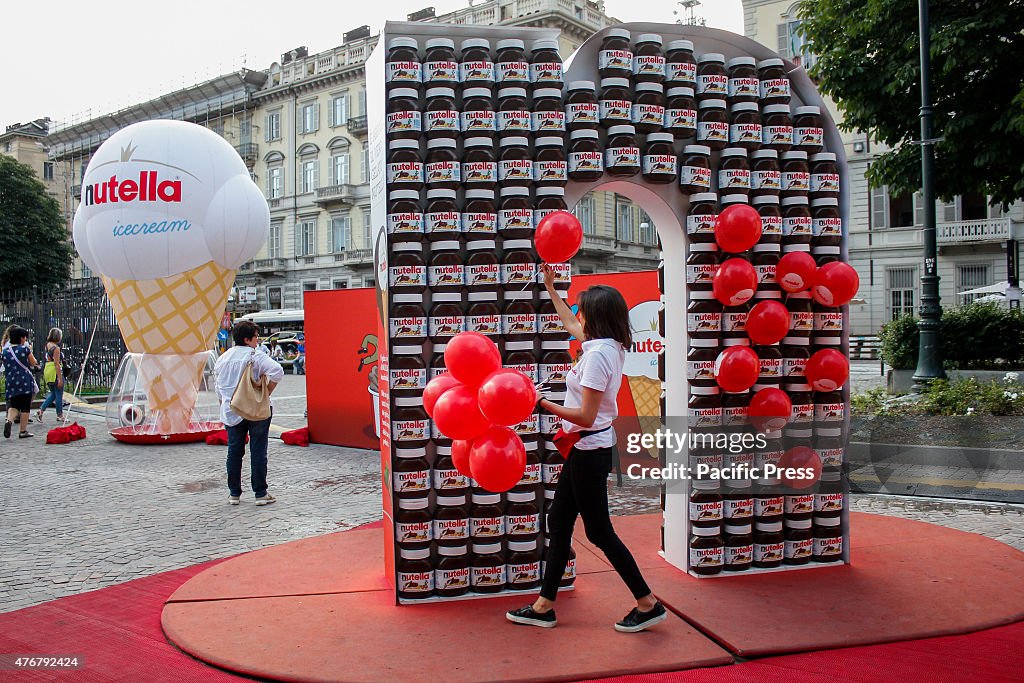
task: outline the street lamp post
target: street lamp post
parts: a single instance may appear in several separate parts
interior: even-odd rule
[[[921,79],[921,106],[920,111],[922,170],[922,195],[924,207],[924,265],[922,278],[921,315],[918,323],[919,333],[919,346],[918,363],[913,378],[916,391],[921,391],[932,380],[945,378],[939,346],[939,332],[941,315],[937,258],[935,202],[933,185],[934,143],[932,136],[932,111],[930,89],[930,33],[928,0],[919,0],[920,73]]]

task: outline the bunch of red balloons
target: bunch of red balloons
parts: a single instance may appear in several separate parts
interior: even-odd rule
[[[859,290],[859,277],[855,269],[847,263],[836,261],[830,262],[818,267],[813,257],[806,252],[788,252],[781,257],[776,268],[776,281],[784,291],[794,293],[810,290],[814,300],[825,306],[836,307],[849,303]]]
[[[501,368],[501,357],[497,345],[485,335],[475,332],[462,332],[451,339],[444,353],[447,374],[436,377],[427,384],[423,396],[424,409],[432,417],[439,432],[453,439],[452,460],[461,473],[474,479],[481,488],[494,492],[507,491],[520,481],[525,471],[526,451],[521,438],[511,427],[524,421],[534,412],[537,398],[535,386],[527,376],[517,370]]]

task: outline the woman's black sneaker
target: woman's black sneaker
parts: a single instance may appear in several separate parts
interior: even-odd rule
[[[11,438],[12,426],[12,422],[6,421],[4,427],[4,438]]]
[[[556,626],[557,622],[555,613],[553,609],[543,613],[535,611],[530,605],[519,609],[510,611],[506,613],[506,618],[510,621],[519,624],[537,626],[543,628],[551,628]]]
[[[635,608],[624,618],[615,624],[615,630],[626,633],[633,633],[641,631],[662,622],[667,619],[667,612],[664,606],[658,601],[653,609],[649,611],[643,612]]]

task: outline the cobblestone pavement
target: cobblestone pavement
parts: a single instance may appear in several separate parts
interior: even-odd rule
[[[873,388],[886,386],[886,379],[880,372],[880,361],[874,360],[854,360],[850,362],[850,376],[851,386],[854,393],[860,393]]]

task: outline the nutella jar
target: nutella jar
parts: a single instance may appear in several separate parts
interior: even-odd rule
[[[537,413],[532,413],[523,421],[511,427],[522,440],[526,453],[526,465],[523,476],[511,491],[536,493],[540,483],[540,461],[538,452],[540,439],[539,424],[539,417]]]
[[[820,267],[828,263],[841,260],[841,250],[839,246],[823,246],[815,245],[811,250],[817,266]]]
[[[496,116],[497,130],[501,136],[526,136],[531,132],[532,118],[527,102],[526,96],[527,92],[525,88],[519,88],[507,87],[500,90],[498,94],[498,108]]]
[[[845,421],[846,408],[841,390],[827,392],[814,392],[814,424],[816,430],[827,429],[841,429]]]
[[[567,390],[565,384],[568,373],[572,370],[573,360],[568,351],[568,342],[554,341],[548,341],[543,354],[540,359],[539,368],[540,383],[547,383],[550,391],[556,393],[563,393]],[[555,346],[564,344],[565,348],[554,348]]]
[[[794,131],[794,149],[812,155],[822,152],[824,134],[820,108],[816,106],[800,106],[795,109],[793,121]]]
[[[392,486],[394,494],[398,499],[415,498],[425,498],[429,495],[430,485],[430,468],[427,463],[425,445],[429,439],[430,422],[421,406],[396,407],[392,412],[392,435],[395,446],[395,457],[392,470]]]
[[[565,119],[566,129],[570,132],[582,129],[598,129],[600,111],[593,81],[574,81],[569,83],[569,91],[565,101]]]
[[[593,181],[602,178],[604,169],[602,149],[598,139],[598,131],[589,129],[577,129],[570,132],[570,144],[568,158],[568,175],[571,180],[580,181]]]
[[[727,146],[729,137],[729,125],[726,110],[726,103],[724,99],[706,99],[698,102],[698,114],[696,139],[698,143],[706,146],[713,150],[722,150]]]
[[[537,270],[536,256],[531,249],[531,243],[529,239],[517,238],[507,239],[504,244],[505,252],[502,259],[501,270],[501,284],[506,294],[511,291],[529,291],[528,288],[535,283]]]
[[[640,170],[640,151],[636,143],[634,126],[629,125],[613,126],[608,130],[608,140],[606,145],[604,166],[607,173],[614,176],[625,177],[636,175]]]
[[[833,198],[838,199],[840,190],[840,183],[836,154],[823,152],[810,156],[810,196],[812,200],[816,199]]]
[[[709,241],[698,241],[694,236],[690,235],[691,244],[685,265],[686,269],[686,285],[692,302],[695,298],[704,298],[704,293],[713,299],[712,288],[712,282],[714,274],[720,263],[717,244]]]
[[[760,149],[750,154],[752,168],[751,175],[751,197],[772,196],[778,197],[781,190],[781,169],[778,162],[778,152],[773,149]]]
[[[759,357],[759,367],[758,386],[763,387],[773,386],[777,387],[781,383],[782,377],[782,354],[781,347],[777,344],[771,345],[759,345],[753,348]]]
[[[724,546],[719,525],[710,527],[695,527],[691,529],[693,534],[689,543],[689,571],[697,575],[706,576],[720,574],[724,563]]]
[[[696,94],[698,101],[722,99],[723,103],[728,93],[728,76],[725,66],[725,60],[724,55],[717,53],[708,53],[700,56],[697,63]]]
[[[788,495],[784,496],[784,518],[787,526],[800,522],[810,522],[813,514],[814,502],[814,492],[804,492],[793,495]],[[807,527],[797,527],[800,528],[809,528],[809,523]]]
[[[810,518],[797,520],[786,520],[784,538],[784,565],[804,565],[810,562],[813,552],[813,543],[812,522]]]
[[[762,110],[762,147],[768,149],[772,149],[780,153],[789,151],[793,144],[794,134],[792,121],[788,105],[765,105]]]
[[[459,74],[459,64],[457,63],[453,40],[445,38],[433,38],[426,41],[426,50],[423,62],[423,78],[424,86],[428,88],[441,87],[455,88],[458,84]]]
[[[489,542],[485,543],[473,542],[472,547],[473,553],[470,564],[470,590],[475,593],[497,593],[506,589],[506,565],[501,542]]]
[[[686,362],[688,383],[690,387],[712,388],[717,386],[714,368],[716,360],[720,352],[719,343],[716,332],[716,337],[690,338],[690,348],[688,352]],[[696,303],[701,303],[696,308],[711,308],[707,303],[711,300],[693,300],[688,309],[688,324],[693,316],[695,325],[706,324],[710,326],[716,323],[716,318],[720,313],[710,313],[690,312]],[[712,333],[704,327],[699,334],[707,335]],[[722,305],[715,301],[719,310]]]
[[[781,204],[783,217],[782,222],[783,232],[781,243],[784,247],[788,245],[807,245],[811,242],[813,229],[811,213],[808,207],[808,201],[806,197],[782,197]]]
[[[466,314],[466,330],[475,332],[487,336],[497,343],[500,339],[501,333],[501,312],[497,303],[497,291],[472,293],[468,295],[469,303]]]
[[[428,372],[422,356],[422,346],[406,346],[398,345],[391,347],[391,355],[389,367],[389,385],[392,398],[421,398],[428,379]]]
[[[762,232],[759,242],[763,244],[780,244],[783,236],[783,222],[779,199],[777,196],[768,195],[754,196],[751,203],[761,216]]]
[[[420,157],[418,141],[401,139],[389,141],[388,146],[389,151],[386,166],[386,181],[390,190],[409,190],[418,191],[424,187],[424,166]]]
[[[459,66],[460,81],[465,89],[464,99],[470,89],[481,88],[487,89],[488,93],[494,85],[494,65],[490,53],[490,40],[477,38],[462,40],[461,46],[461,60]],[[464,105],[463,110],[467,109]]]
[[[730,145],[748,150],[756,150],[760,148],[762,143],[762,129],[761,118],[756,103],[741,102],[732,106],[731,113],[731,120],[729,132],[729,141]]]
[[[422,66],[418,53],[418,44],[414,38],[404,37],[396,37],[389,40],[385,68],[385,76],[386,86],[389,91],[396,88],[419,88],[422,78]]]
[[[760,471],[760,475],[757,480],[758,484],[765,487],[778,486],[780,482],[777,472],[773,472],[770,477],[767,468],[768,464],[777,467],[785,452],[781,431],[775,431],[765,431],[764,436],[764,445],[756,447],[754,455],[754,464]],[[778,499],[780,520],[784,511],[785,505],[784,496]],[[755,394],[766,386],[759,382],[753,389]],[[774,496],[776,490],[766,489],[765,492],[768,497]],[[776,424],[770,424],[765,427],[771,429]],[[755,500],[755,514],[757,512]]]
[[[641,168],[644,179],[651,183],[658,184],[667,184],[675,181],[677,174],[676,168],[678,163],[678,158],[674,151],[672,133],[650,133],[646,138],[646,146],[643,151]]]
[[[814,317],[814,322],[812,334],[812,342],[815,347],[839,347],[842,342],[842,333],[844,325],[844,316],[841,308],[835,307],[829,307],[815,302],[811,304]]]
[[[439,597],[450,598],[465,595],[469,590],[470,578],[469,556],[466,543],[456,545],[439,546],[438,551],[439,555],[437,565],[434,571],[435,594]]]
[[[664,129],[672,134],[674,138],[679,140],[693,138],[696,132],[697,118],[697,110],[692,87],[672,87],[667,92],[667,98],[664,123]]]
[[[606,128],[619,125],[630,125],[633,102],[630,91],[628,78],[603,78],[601,82],[601,91],[599,99],[599,110],[600,124]]]
[[[751,568],[753,557],[753,545],[752,524],[746,523],[725,524],[724,547],[724,570],[731,572],[745,571]]]
[[[533,41],[530,62],[530,82],[535,89],[544,88],[553,88],[560,91],[563,86],[563,63],[558,51],[559,44],[557,39],[542,39]]]
[[[399,557],[396,567],[396,590],[400,600],[417,600],[429,598],[434,595],[434,570],[430,560],[430,549],[399,549]]]
[[[490,88],[484,87],[471,87],[463,90],[463,100],[459,127],[463,135],[467,137],[474,136],[485,136],[492,135],[497,129],[497,116],[493,105]]]
[[[781,292],[781,288],[776,280],[776,270],[780,257],[780,245],[769,243],[759,243],[753,247],[753,254],[751,262],[758,277],[758,291],[766,291]]]
[[[719,387],[690,386],[690,397],[688,401],[688,424],[690,429],[706,432],[719,430],[722,422],[722,404]]]
[[[693,43],[688,40],[678,40],[670,42],[667,46],[665,88],[687,87],[692,89],[696,87],[697,64],[693,54]]]
[[[455,103],[455,90],[451,88],[431,88],[426,91],[426,102],[424,110],[424,128],[428,139],[441,138],[456,138],[460,131],[460,114]]]
[[[563,108],[561,90],[553,88],[543,88],[535,91],[533,95],[533,101],[531,117],[531,129],[535,134],[545,136],[556,136],[560,141],[566,130],[566,114]]]
[[[634,56],[630,43],[630,31],[623,29],[612,28],[607,31],[600,47],[598,71],[602,78],[630,78],[633,73],[633,60]]]
[[[718,191],[723,194],[738,194],[745,195],[750,192],[751,176],[750,167],[747,158],[747,150],[743,148],[733,147],[722,150],[720,157],[718,175]]]
[[[742,426],[746,424],[750,398],[749,390],[740,392],[724,392],[722,400],[722,426],[732,432],[742,431]],[[738,460],[745,461],[748,465],[752,464],[752,453],[734,454],[729,453],[734,462]],[[724,343],[727,347],[729,343],[727,339]],[[745,340],[749,345],[749,340]]]
[[[664,125],[666,111],[663,87],[660,83],[644,82],[646,83],[638,83],[635,89],[635,101],[631,109],[631,121],[637,132],[647,134],[661,131]]]
[[[680,190],[687,195],[694,195],[710,192],[712,173],[710,163],[710,147],[703,145],[685,145],[683,155],[680,161],[679,174]]]
[[[693,481],[693,490],[690,494],[688,506],[689,512],[689,520],[691,529],[702,528],[713,528],[717,530],[722,521],[723,507],[723,497],[717,492],[718,484],[717,480],[698,479]]]
[[[431,246],[431,258],[428,268],[428,286],[434,297],[435,302],[438,294],[456,295],[456,300],[460,300],[465,284],[464,262],[459,253],[460,244],[458,240],[434,241]]]
[[[520,492],[513,490],[506,493],[507,503],[505,510],[505,529],[509,542],[515,541],[519,542],[536,540],[540,531],[540,510],[536,501],[536,491]],[[538,459],[536,466],[536,475],[537,483],[540,483],[540,467]]]
[[[565,463],[564,459],[556,449],[545,449],[542,461],[542,482],[546,491],[554,491],[557,486],[558,480]]]
[[[438,506],[465,506],[465,497],[469,490],[469,479],[456,468],[449,452],[448,454],[438,454],[433,470],[433,487],[437,494]],[[458,542],[464,542],[468,539],[468,535],[458,535],[450,539]],[[457,512],[461,513],[461,519],[466,520],[468,516],[466,510],[460,508]],[[435,534],[435,540],[443,541],[441,534]],[[444,530],[444,526],[439,528],[435,524],[435,530]],[[447,518],[453,516],[446,512]],[[441,514],[439,510],[435,517]],[[467,523],[463,525],[468,530]]]
[[[445,363],[444,352],[447,345],[444,343],[434,343],[430,365],[428,369],[430,380],[447,373],[447,369]],[[434,438],[434,433],[436,430],[432,423],[432,435],[435,445],[446,445],[450,451],[451,440],[442,435],[438,438]]]
[[[465,203],[462,215],[462,230],[466,239],[471,241],[480,240],[493,240],[497,231],[497,211],[494,200],[494,191],[489,189],[468,189],[465,193]]]
[[[838,517],[829,517],[825,518],[815,515],[813,526],[813,546],[812,559],[816,562],[842,562],[843,546],[842,520]]]
[[[810,339],[800,336],[787,336],[783,341],[782,351],[783,355],[783,378],[784,382],[796,384],[806,384],[805,368],[810,356],[809,349]]]
[[[728,71],[727,96],[730,103],[751,103],[755,105],[755,111],[759,96],[759,80],[754,58],[746,56],[741,56],[729,60],[726,65]],[[760,135],[757,140],[760,142]]]
[[[757,63],[759,82],[759,95],[762,105],[788,105],[790,101],[790,82],[785,70],[783,60],[778,58],[770,58]]]
[[[837,198],[822,198],[811,200],[812,230],[812,245],[819,247],[840,247],[843,231],[842,220],[839,213]]]
[[[467,190],[473,190],[480,189],[493,191],[497,185],[498,169],[497,160],[493,148],[493,140],[489,137],[470,137],[465,140],[463,144],[464,149],[461,162],[461,179]]]
[[[632,72],[635,82],[640,83],[648,82],[661,85],[666,75],[666,59],[662,51],[662,37],[657,34],[640,34],[637,38],[637,42],[633,51]]]
[[[404,242],[415,243],[418,247],[422,240],[424,229],[424,222],[422,210],[419,201],[419,192],[414,190],[396,190],[389,193],[387,220],[387,227],[389,235],[389,240],[393,245]]]
[[[726,492],[723,499],[723,518],[726,524],[750,524],[753,517],[753,497],[751,491],[752,486],[750,480],[740,479],[728,479],[726,483]]]
[[[506,353],[503,362],[503,367],[516,370],[524,374],[535,384],[539,381],[539,374],[537,358],[533,351],[534,345],[533,341],[510,341],[506,339],[505,346]],[[532,299],[518,300],[526,303],[533,307]],[[534,309],[534,327],[536,327],[536,309]],[[506,309],[510,303],[506,301]]]
[[[730,194],[721,196],[720,205],[723,211],[728,207],[737,204],[749,204],[749,197],[744,194]]]
[[[808,339],[812,334],[814,323],[814,315],[811,300],[811,293],[807,291],[788,293],[785,304],[791,315],[790,331],[786,334],[788,338],[801,338]]]
[[[427,282],[427,268],[422,255],[422,243],[402,241],[392,245],[393,254],[389,260],[389,287],[395,302],[410,303],[417,303],[422,300],[422,295],[426,288]],[[419,337],[417,335],[407,337],[403,335],[402,339],[407,339],[406,344],[422,343],[422,340],[418,342],[408,341]]]
[[[805,434],[810,435],[814,417],[814,402],[812,389],[810,385],[788,383],[784,385],[784,390],[788,393],[792,406],[791,418],[786,430],[787,435]]]
[[[543,349],[545,344],[555,345],[560,348],[563,343],[567,345],[568,336],[560,317],[555,309],[552,301],[546,291],[541,291],[542,296],[538,314],[538,327]]]
[[[790,197],[807,197],[810,187],[810,173],[806,153],[801,151],[792,151],[781,154],[781,194],[783,198]]]
[[[783,533],[783,525],[781,519],[779,521],[767,522],[757,522],[755,526],[754,545],[753,566],[757,568],[775,568],[781,566],[784,558],[785,540]]]
[[[517,186],[503,186],[501,192],[501,200],[498,213],[498,230],[500,235],[507,240],[531,239],[534,228],[533,208],[528,187]]]
[[[507,590],[531,590],[537,588],[541,582],[541,555],[536,539],[525,541],[514,541],[510,539],[508,543],[509,553],[506,567],[507,571]]]
[[[784,512],[784,495],[772,493],[765,495],[759,495],[754,497],[754,518],[756,524],[780,524],[779,530],[781,533],[781,524],[783,520]],[[780,549],[780,560],[781,558],[781,547]]]
[[[447,138],[440,138],[427,141],[428,153],[425,168],[427,191],[440,190],[448,190],[453,193],[458,189],[461,182],[461,166],[455,140]]]
[[[713,193],[700,193],[690,195],[690,205],[686,220],[686,233],[691,243],[691,251],[696,243],[715,243],[714,228],[718,216],[717,203],[717,195]]]
[[[506,351],[510,351],[508,344],[519,342],[528,344],[531,350],[537,333],[537,309],[532,300],[532,292],[526,291],[524,292],[507,292],[501,316],[501,333],[505,343]]]
[[[723,308],[722,319],[722,337],[724,345],[732,345],[726,340],[745,340],[749,344],[746,329],[746,321],[752,304],[749,301],[737,306],[727,306]]]
[[[432,189],[427,192],[428,205],[424,216],[425,230],[428,240],[432,241],[454,241],[460,239],[462,226],[462,214],[455,203],[456,193],[455,189]]]
[[[539,185],[535,192],[536,196],[535,200],[534,219],[535,225],[539,226],[542,220],[548,215],[556,211],[567,211],[568,207],[564,199],[565,188],[559,185]]]
[[[823,427],[816,426],[815,431],[816,439],[814,448],[822,460],[823,472],[828,473],[842,471],[845,455],[845,442],[842,438],[842,425]]]
[[[468,241],[466,246],[469,253],[465,266],[466,288],[468,293],[476,293],[492,291],[496,291],[500,284],[501,267],[496,254],[496,244],[494,239],[475,239],[471,231],[467,237]]]
[[[419,108],[419,94],[416,89],[400,87],[392,90],[388,93],[388,101],[385,120],[386,128],[386,136],[388,140],[407,139],[417,140],[421,136],[422,126],[422,115]]]
[[[395,513],[395,537],[397,545],[402,549],[419,549],[428,548],[433,537],[432,530],[432,517],[428,510],[429,500],[425,498],[403,499],[398,500],[398,508]]]
[[[504,520],[505,522],[504,512],[501,506],[501,495],[493,493],[472,493],[472,505],[469,512],[470,537],[474,543],[499,543],[505,534]]]
[[[506,190],[512,188],[528,189],[533,177],[533,162],[530,155],[528,138],[515,136],[501,139],[500,144],[501,149],[498,164],[498,180],[501,185],[503,197]],[[529,192],[524,192],[528,196]]]
[[[497,87],[515,87],[526,88],[529,84],[529,78],[530,66],[526,58],[524,42],[520,39],[503,39],[498,41],[496,45],[497,51],[495,61],[495,79]]]
[[[532,166],[533,180],[538,187],[564,186],[568,178],[568,168],[564,146],[562,139],[558,137],[539,137],[535,143],[535,154]]]

